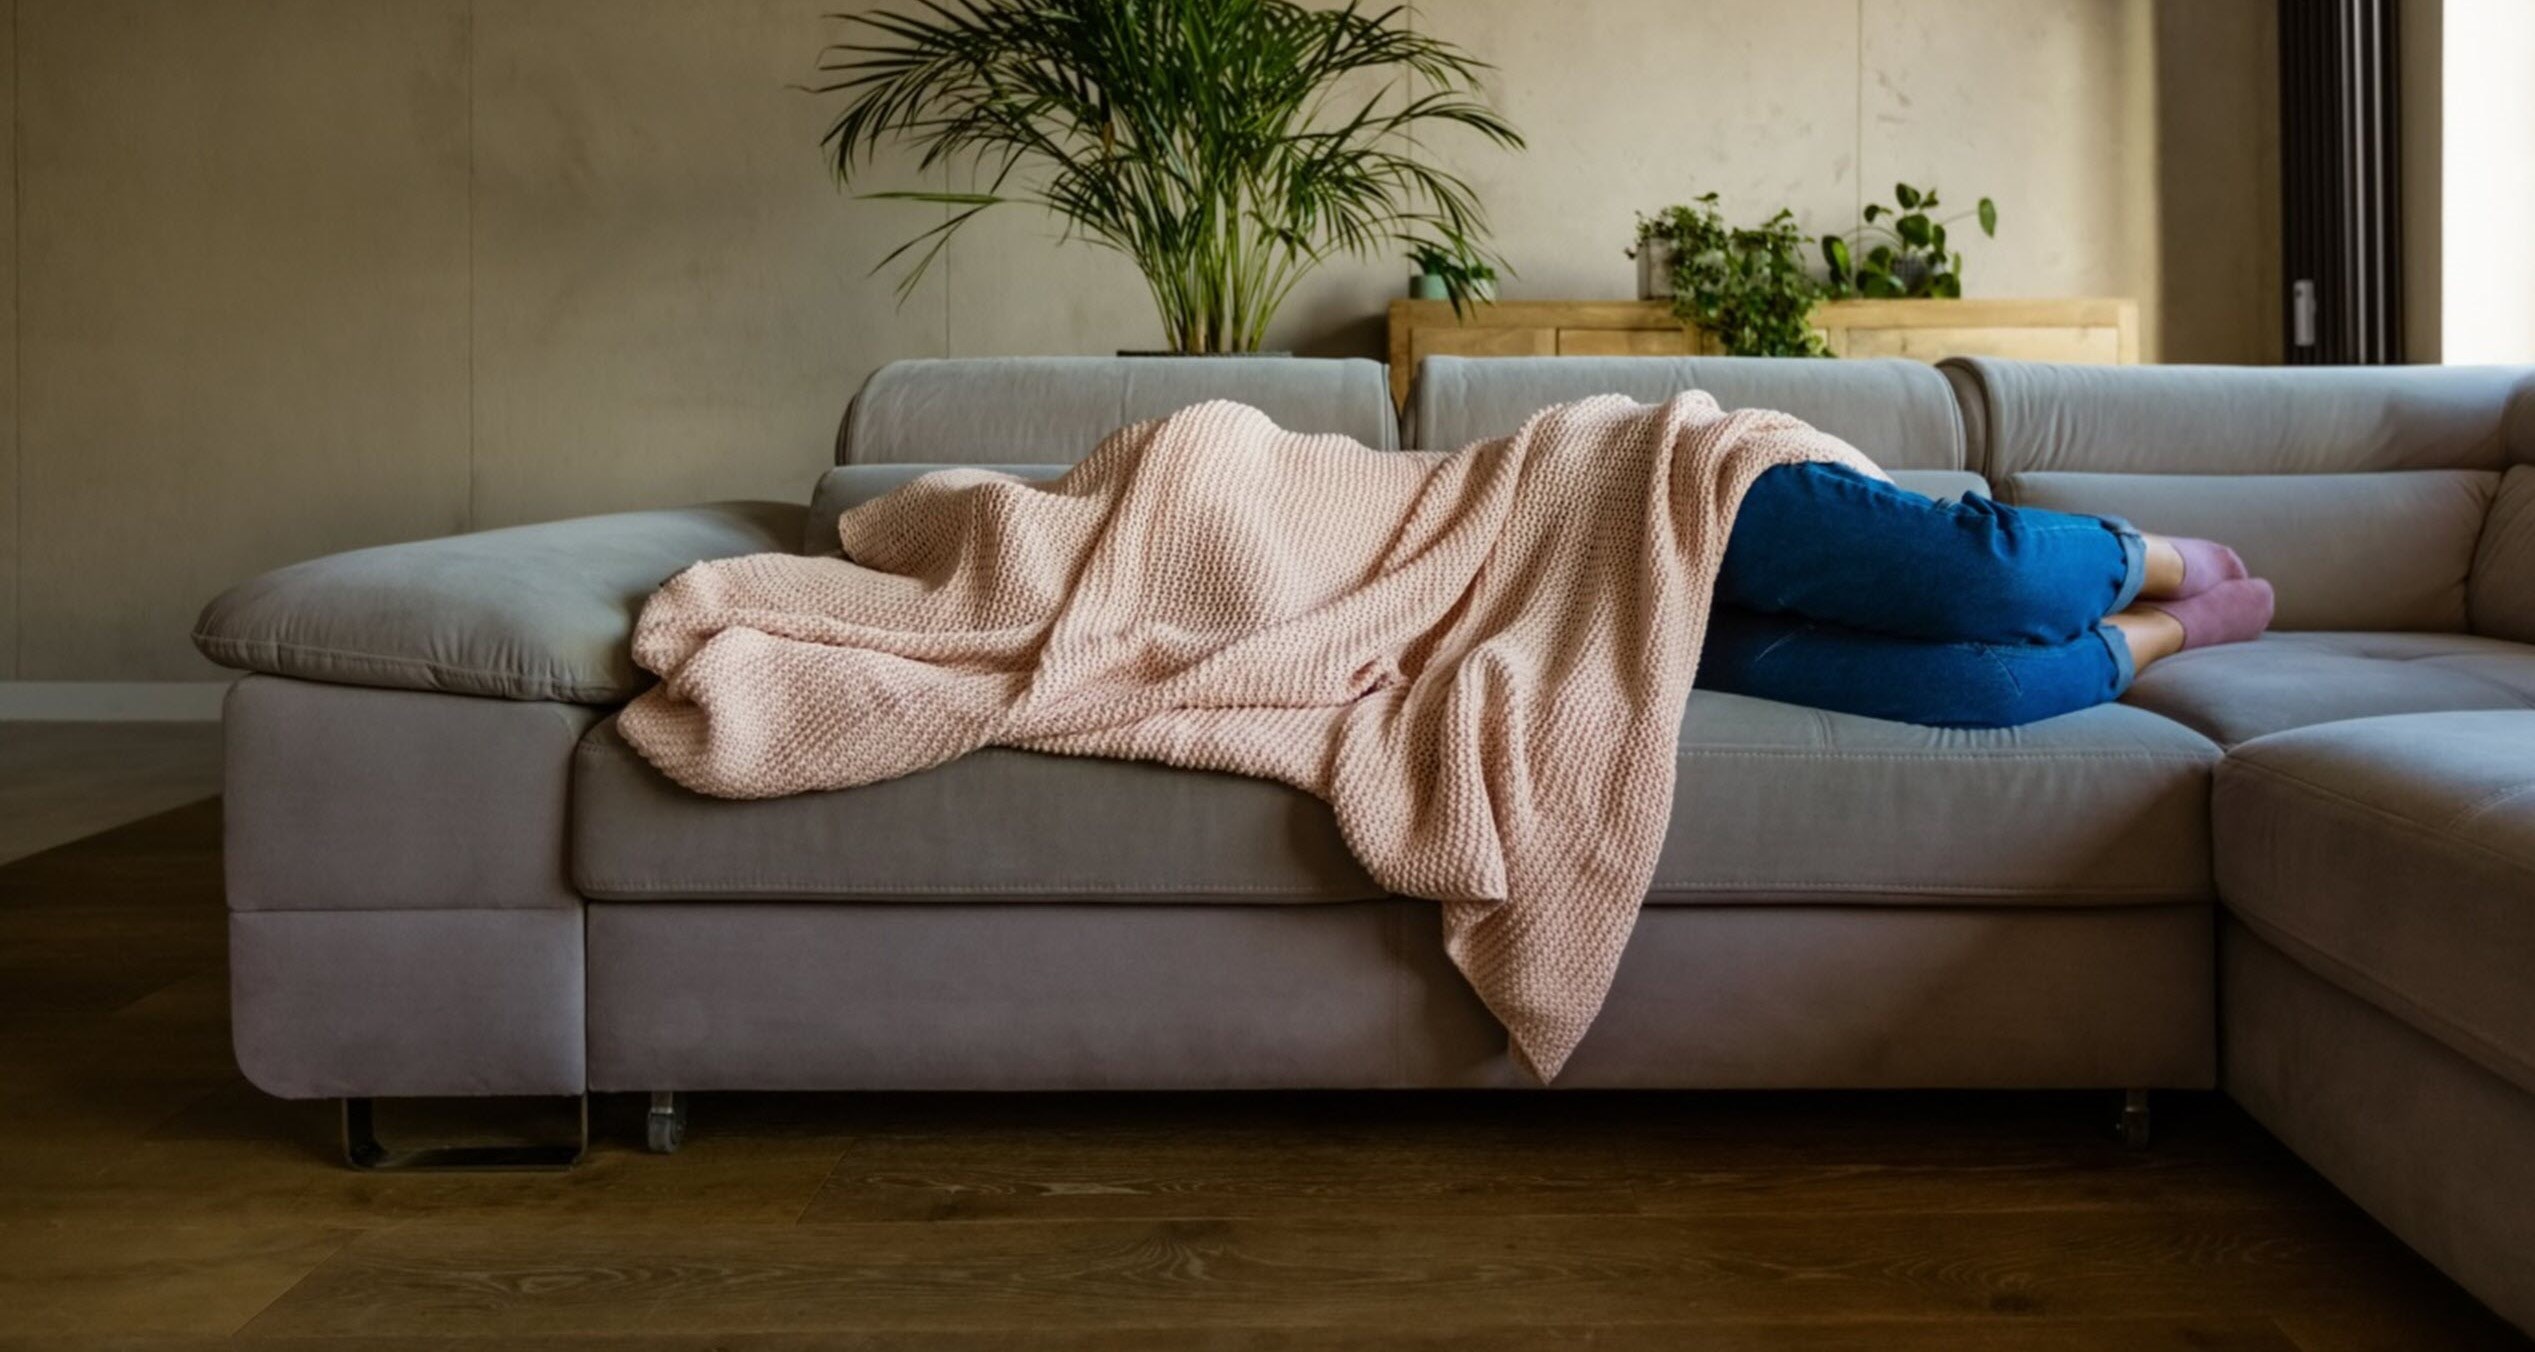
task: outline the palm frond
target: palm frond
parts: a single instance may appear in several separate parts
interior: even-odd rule
[[[1061,218],[1067,235],[1122,252],[1142,270],[1174,347],[1191,351],[1253,350],[1282,302],[1311,270],[1340,255],[1370,256],[1417,244],[1502,267],[1485,248],[1486,218],[1470,184],[1415,153],[1429,132],[1466,132],[1502,149],[1520,149],[1523,139],[1480,95],[1485,63],[1407,25],[1405,7],[1312,9],[1294,0],[910,0],[899,8],[843,16],[847,36],[821,51],[814,92],[846,100],[822,142],[839,183],[853,187],[887,147],[909,145],[922,172],[965,170],[982,191],[885,191],[868,196],[956,209],[889,253],[879,267],[911,258],[899,290],[911,291],[960,229],[985,210],[1008,203],[1033,204]]]

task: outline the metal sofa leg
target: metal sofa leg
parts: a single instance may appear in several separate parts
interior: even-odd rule
[[[687,1118],[687,1103],[685,1095],[674,1091],[654,1091],[650,1097],[650,1106],[646,1121],[646,1145],[653,1154],[674,1154],[683,1143]]]
[[[2133,1150],[2145,1149],[2149,1145],[2151,1136],[2151,1110],[2148,1089],[2130,1089],[2125,1092],[2124,1103],[2117,1128],[2125,1144]]]
[[[348,1167],[366,1171],[455,1172],[486,1171],[560,1171],[572,1169],[586,1154],[589,1138],[588,1098],[585,1093],[577,1098],[578,1139],[567,1143],[476,1146],[424,1146],[394,1149],[383,1146],[376,1136],[374,1101],[368,1098],[341,1099],[343,1152]]]

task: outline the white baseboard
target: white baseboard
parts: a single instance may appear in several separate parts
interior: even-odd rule
[[[146,682],[0,681],[0,721],[73,722],[218,721],[229,682]]]

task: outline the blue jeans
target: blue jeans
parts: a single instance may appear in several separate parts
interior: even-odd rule
[[[1705,688],[1899,721],[1970,728],[2014,726],[2110,701],[2126,690],[2134,670],[2126,640],[2102,619],[2135,599],[2144,577],[2144,541],[2120,520],[2003,505],[1976,495],[1955,503],[1935,500],[1835,465],[1780,466],[1761,474],[1741,504],[1723,563],[1696,685]]]

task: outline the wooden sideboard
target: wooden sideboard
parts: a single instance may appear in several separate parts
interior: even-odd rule
[[[1981,355],[2061,362],[2128,364],[2138,361],[2138,307],[2128,299],[1849,300],[1824,302],[1815,317],[1834,356],[1911,358],[1930,362],[1952,355]],[[1390,376],[1395,400],[1404,406],[1418,361],[1428,355],[1495,356],[1596,356],[1717,355],[1711,336],[1684,329],[1665,301],[1506,301],[1482,304],[1457,317],[1448,301],[1394,299],[1389,312]]]

